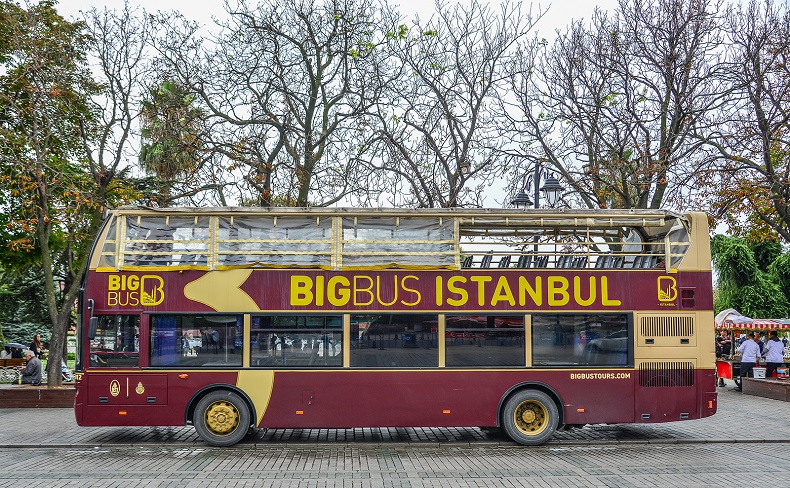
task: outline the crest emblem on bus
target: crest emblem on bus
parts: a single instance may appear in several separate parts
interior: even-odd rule
[[[140,301],[142,306],[153,306],[161,304],[164,299],[164,282],[161,276],[153,275],[143,275],[141,278],[140,291],[141,289]]]
[[[674,277],[668,276],[660,276],[657,280],[658,300],[662,302],[672,302],[676,300],[678,295],[676,281]]]
[[[113,397],[117,397],[120,393],[121,389],[120,383],[116,380],[112,380],[110,384],[110,392]]]

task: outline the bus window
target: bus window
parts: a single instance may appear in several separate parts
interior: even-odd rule
[[[242,335],[242,317],[238,315],[155,315],[151,317],[150,336],[150,366],[181,366],[185,368],[202,367],[241,366],[243,353]]]
[[[534,366],[625,366],[634,361],[629,346],[631,342],[628,314],[598,314],[586,315],[558,314],[537,314],[532,316],[532,354]]]
[[[351,315],[351,334],[352,338],[351,367],[373,368],[377,367],[388,368],[409,368],[438,367],[438,345],[437,341],[438,315],[398,314]]]
[[[140,320],[138,315],[104,315],[98,317],[98,324],[95,337],[90,341],[90,367],[136,367],[138,363]]]
[[[341,367],[343,363],[342,346],[343,342],[342,325],[342,316],[338,315],[325,316],[281,315],[279,316],[252,316],[251,321],[250,347],[251,351],[251,366],[282,367]]]
[[[446,348],[446,367],[525,367],[525,333],[523,316],[497,316],[447,315],[446,320],[445,342]]]

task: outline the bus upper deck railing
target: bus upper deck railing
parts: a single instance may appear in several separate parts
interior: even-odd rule
[[[110,271],[158,268],[165,270],[188,269],[275,268],[362,269],[469,269],[478,268],[525,269],[529,268],[592,269],[659,269],[677,266],[690,247],[690,220],[681,215],[663,211],[573,211],[485,209],[278,209],[179,208],[172,209],[124,208],[111,212],[91,264],[94,269]]]

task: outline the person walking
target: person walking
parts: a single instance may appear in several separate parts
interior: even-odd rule
[[[777,331],[770,331],[768,340],[763,349],[763,355],[766,360],[766,377],[770,378],[779,366],[780,367],[784,362],[784,344],[778,337]]]
[[[740,370],[740,385],[736,390],[741,392],[743,384],[743,379],[746,377],[753,377],[753,368],[757,366],[760,355],[760,346],[758,342],[760,336],[759,332],[753,332],[742,343],[738,348],[738,352],[742,355]]]

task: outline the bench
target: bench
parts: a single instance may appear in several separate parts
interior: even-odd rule
[[[38,386],[26,385],[11,385],[5,384],[0,386],[0,408],[73,408],[76,391],[74,386],[65,386],[57,388],[49,388],[45,385]]]
[[[20,358],[7,358],[5,359],[0,359],[0,367],[24,367],[26,364],[26,359]]]

